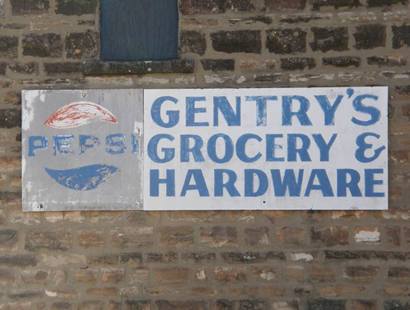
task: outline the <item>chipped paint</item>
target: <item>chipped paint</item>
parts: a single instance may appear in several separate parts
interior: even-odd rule
[[[117,118],[107,109],[99,105],[92,102],[81,101],[79,102],[74,102],[66,105],[60,108],[49,116],[47,120],[44,123],[45,126],[57,129],[63,129],[74,128],[86,125],[92,122],[97,121],[103,121],[111,123],[118,123]]]
[[[355,241],[358,242],[379,242],[380,240],[380,232],[376,229],[372,231],[366,230],[362,230],[356,233],[354,237]]]
[[[314,259],[312,255],[308,253],[291,253],[290,255],[290,259],[293,261],[300,261],[309,262],[313,260]]]

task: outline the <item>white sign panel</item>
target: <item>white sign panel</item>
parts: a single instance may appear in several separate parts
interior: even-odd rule
[[[241,209],[264,210],[383,210],[388,208],[388,177],[387,112],[388,92],[387,87],[342,87],[336,88],[223,89],[178,89],[144,90],[144,210],[236,210]]]

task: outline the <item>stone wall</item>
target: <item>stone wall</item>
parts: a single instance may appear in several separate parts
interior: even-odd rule
[[[312,310],[367,309],[401,310],[410,308],[410,72],[410,7],[407,0],[180,0],[180,59],[166,62],[112,64],[99,61],[99,21],[97,0],[0,0],[0,309],[271,309],[308,309]],[[385,212],[290,212],[274,211],[246,212],[71,212],[25,213],[21,211],[21,182],[20,89],[41,88],[238,87],[356,86],[362,85],[389,85],[390,209]]]

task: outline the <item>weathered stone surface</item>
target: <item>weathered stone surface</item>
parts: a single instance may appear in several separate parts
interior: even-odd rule
[[[281,68],[284,70],[302,70],[307,68],[309,69],[314,68],[316,64],[314,58],[302,57],[292,57],[288,58],[282,58],[281,61]]]
[[[0,75],[4,75],[6,74],[6,70],[8,65],[6,62],[0,62]]]
[[[410,303],[408,302],[397,300],[388,300],[384,302],[384,310],[406,310],[410,309]]]
[[[98,48],[98,35],[94,32],[88,31],[84,33],[71,33],[66,36],[65,41],[66,56],[69,58],[79,59],[86,58],[93,58],[97,56]]]
[[[265,5],[268,11],[273,13],[278,11],[287,10],[302,10],[304,9],[306,4],[306,0],[265,0]]]
[[[44,295],[44,291],[40,290],[20,290],[12,292],[10,292],[7,297],[13,300],[26,299],[34,299],[45,296]]]
[[[410,25],[403,25],[399,26],[394,26],[392,27],[393,37],[393,48],[396,49],[403,47],[409,47],[410,45]]]
[[[376,310],[377,308],[377,302],[373,300],[355,300],[351,301],[352,308],[356,310]]]
[[[46,34],[30,34],[23,37],[23,55],[29,56],[40,57],[61,57],[62,53],[63,43],[60,35],[52,33]]]
[[[235,301],[224,299],[220,299],[215,302],[215,309],[218,310],[234,310],[235,308]]]
[[[369,260],[371,259],[390,260],[394,260],[405,261],[410,259],[410,252],[405,252],[383,251],[360,250],[356,251],[334,251],[326,250],[325,255],[326,259],[344,259],[348,260],[355,259],[365,259]]]
[[[73,305],[68,302],[55,302],[51,305],[51,309],[54,310],[69,310],[73,309]]]
[[[393,279],[400,280],[407,283],[409,280],[410,282],[410,268],[406,267],[390,267],[388,271],[388,277]]]
[[[309,300],[308,303],[308,310],[345,310],[346,308],[346,301],[344,300],[335,300],[321,299],[318,299],[314,300]]]
[[[83,63],[83,73],[86,75],[127,75],[132,74],[136,75],[152,73],[192,73],[194,69],[194,61],[187,59],[180,59],[182,60],[165,61],[133,62],[87,62]]]
[[[16,230],[8,229],[3,229],[5,230],[0,230],[0,246],[8,246],[15,245],[18,239],[18,233]]]
[[[103,235],[101,232],[91,231],[84,231],[79,233],[78,237],[78,241],[80,246],[86,248],[103,246],[105,242]]]
[[[390,245],[396,246],[400,246],[402,242],[401,237],[401,228],[397,226],[387,226],[385,229],[386,242]],[[395,111],[391,112],[394,113],[394,112]]]
[[[188,268],[178,267],[167,267],[163,268],[158,268],[153,270],[152,275],[153,279],[158,282],[171,285],[172,284],[181,284],[187,282],[189,277],[189,270]]]
[[[241,52],[246,53],[260,53],[261,49],[261,35],[259,31],[241,30],[236,31],[224,31],[216,32],[211,34],[212,44],[215,51],[223,52],[228,53],[237,53]]]
[[[96,9],[98,2],[97,0],[57,0],[57,7],[56,12],[57,14],[72,15],[94,14],[96,11]]]
[[[323,52],[332,51],[330,50],[339,51],[348,50],[348,31],[346,27],[326,28],[321,28],[313,27],[312,30],[314,37],[313,43],[310,43],[311,47],[314,51],[319,50]]]
[[[361,63],[361,59],[360,57],[350,56],[340,56],[336,57],[324,57],[321,62],[325,65],[333,66],[338,67],[348,67],[352,66],[355,67],[359,67]]]
[[[266,46],[270,52],[277,54],[286,54],[302,52],[306,52],[306,37],[307,33],[299,28],[292,29],[281,29],[271,30],[267,32],[267,37]]]
[[[246,228],[244,231],[245,237],[245,241],[248,245],[253,246],[262,245],[260,246],[265,246],[270,244],[269,235],[269,231],[268,227],[260,227],[256,228]]]
[[[5,14],[5,0],[0,0],[0,17],[3,17]]]
[[[256,310],[268,310],[269,308],[268,304],[265,301],[261,300],[245,299],[247,300],[240,300],[239,303],[239,310],[249,310],[247,309]]]
[[[47,13],[47,12],[49,8],[49,0],[10,0],[10,2],[12,9],[12,14],[15,15],[32,14]]]
[[[367,0],[368,6],[371,7],[389,6],[400,4],[404,5],[408,3],[408,0]]]
[[[372,56],[367,58],[367,62],[369,65],[388,66],[405,66],[407,63],[407,59],[404,58],[400,56],[399,57],[391,56]]]
[[[221,255],[224,261],[228,263],[257,263],[264,262],[272,260],[285,260],[285,256],[283,252],[275,252],[269,251],[271,252],[243,252],[245,253],[239,252],[225,252],[221,253]]]
[[[138,252],[130,252],[128,253],[122,253],[119,257],[120,262],[123,263],[134,263],[138,264],[142,262],[143,258],[142,254]]]
[[[155,302],[159,310],[170,310],[174,309],[187,310],[195,309],[196,310],[205,310],[209,309],[206,303],[202,301],[175,301],[159,300]]]
[[[251,0],[228,0],[226,6],[227,4],[227,9],[234,11],[245,12],[251,12],[255,10],[255,6],[254,5],[255,1]]]
[[[234,70],[235,62],[233,59],[202,59],[201,62],[204,70],[217,72],[222,71],[232,71]]]
[[[25,249],[30,250],[28,251],[33,251],[41,249],[56,250],[60,250],[65,251],[71,248],[72,242],[72,234],[65,232],[29,232],[26,236]]]
[[[347,245],[349,241],[349,230],[345,227],[335,227],[331,227],[322,229],[311,228],[311,238],[312,244],[329,247],[339,245]]]
[[[211,262],[216,260],[216,255],[215,253],[201,252],[199,253],[183,253],[181,256],[181,260],[184,261],[196,263],[202,263]]]
[[[21,112],[20,110],[12,109],[0,109],[0,128],[8,128],[19,127],[21,124]]]
[[[321,7],[325,7],[329,6],[337,8],[344,7],[350,7],[348,8],[356,7],[360,6],[360,1],[358,0],[314,0],[312,1],[313,9],[317,10],[321,8]]]
[[[54,75],[64,74],[81,73],[83,72],[83,63],[79,62],[59,62],[57,63],[45,63],[44,65],[44,69],[47,74]]]
[[[14,255],[0,256],[0,266],[2,265],[9,266],[13,267],[13,266],[17,267],[21,267],[34,266],[37,264],[37,260],[33,255],[29,255],[25,254],[23,255]]]
[[[211,247],[219,247],[233,245],[237,244],[237,231],[234,227],[216,226],[211,227],[206,227],[200,229],[200,242],[207,245]]]
[[[304,229],[303,228],[286,226],[281,228],[277,231],[276,236],[277,240],[284,246],[286,247],[301,246],[305,244],[306,242],[305,238],[306,234]]]
[[[148,263],[169,263],[176,262],[178,259],[178,254],[175,252],[169,252],[165,253],[146,253],[144,261],[146,261]]]
[[[193,228],[189,226],[182,226],[180,227],[164,227],[161,229],[160,236],[160,241],[162,245],[167,246],[185,246],[193,244],[194,237],[193,236]]]
[[[10,269],[3,268],[1,269],[0,270],[0,285],[10,285],[14,283],[16,279],[16,276],[14,270]]]
[[[0,57],[7,58],[16,58],[17,56],[18,42],[18,38],[13,36],[0,36]]]
[[[346,276],[356,281],[363,281],[368,282],[374,279],[377,275],[379,271],[379,268],[375,266],[350,266],[346,267],[345,272]]]
[[[8,65],[8,69],[13,72],[15,73],[24,74],[34,74],[38,72],[38,64],[33,62],[26,63],[22,63],[18,62],[16,63],[11,63]]]
[[[125,310],[149,310],[153,308],[151,308],[151,304],[149,301],[145,300],[139,300],[132,299],[128,300],[125,300],[124,304],[125,306]],[[121,309],[120,307],[119,309]]]
[[[245,273],[241,270],[230,267],[216,267],[214,270],[214,276],[216,281],[223,283],[241,283],[247,281],[247,277]]]
[[[221,0],[212,0],[208,1],[200,0],[181,0],[180,5],[181,12],[186,15],[195,14],[219,13],[223,13],[225,10],[225,1]]]
[[[206,42],[205,35],[202,33],[195,31],[182,31],[180,37],[180,48],[183,53],[195,53],[201,55],[205,54],[206,46]]]
[[[364,25],[356,27],[356,31],[354,34],[355,42],[356,40],[355,48],[360,49],[370,49],[378,47],[382,47],[385,45],[386,35],[386,28],[384,25],[374,24],[369,25]]]
[[[101,276],[101,282],[105,284],[113,284],[121,282],[125,277],[125,272],[124,268],[104,268],[100,270]]]
[[[254,11],[255,7],[252,0],[180,0],[180,9],[183,15],[204,14],[214,14],[223,13],[229,10],[234,11]]]

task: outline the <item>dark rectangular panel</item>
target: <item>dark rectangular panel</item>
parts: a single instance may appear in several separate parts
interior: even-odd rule
[[[160,60],[175,59],[177,56],[178,42],[178,13],[177,0],[101,0],[101,59],[106,60]]]

